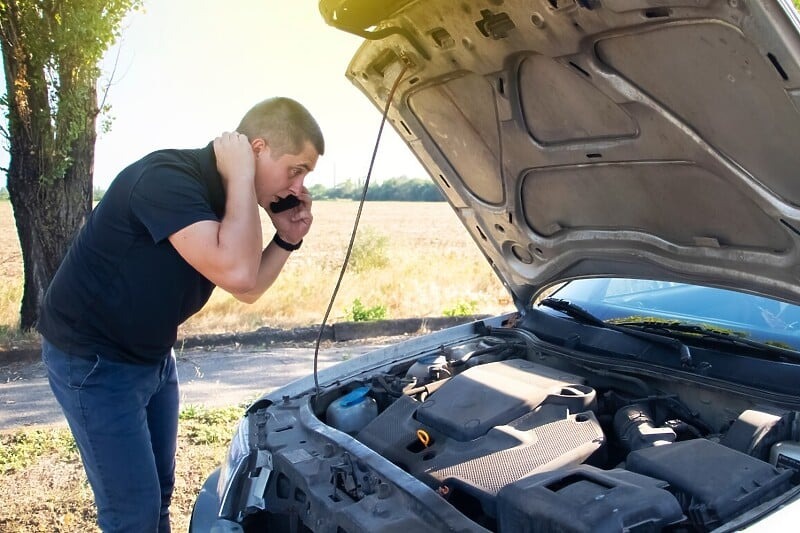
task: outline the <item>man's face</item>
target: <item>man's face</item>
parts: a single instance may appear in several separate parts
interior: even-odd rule
[[[299,196],[302,191],[305,177],[315,168],[319,155],[316,150],[310,142],[306,142],[297,154],[283,154],[275,159],[268,145],[253,147],[256,151],[255,189],[259,205],[265,208],[272,202],[290,195]]]

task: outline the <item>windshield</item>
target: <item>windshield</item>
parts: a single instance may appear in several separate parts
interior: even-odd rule
[[[596,278],[571,281],[550,294],[552,297],[566,300],[582,307],[602,320],[611,323],[620,322],[673,321],[697,325],[800,351],[800,307],[768,298],[727,290],[686,284],[651,280],[612,278]]]

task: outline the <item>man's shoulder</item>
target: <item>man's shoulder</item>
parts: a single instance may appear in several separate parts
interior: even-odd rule
[[[212,143],[202,148],[171,148],[158,150],[148,154],[133,165],[140,165],[142,171],[149,172],[182,172],[192,175],[204,174],[216,170],[216,163]]]
[[[131,166],[130,186],[139,194],[166,189],[190,189],[207,190],[213,181],[217,172],[212,148],[209,156],[209,147],[194,149],[164,149],[153,152],[145,156]]]

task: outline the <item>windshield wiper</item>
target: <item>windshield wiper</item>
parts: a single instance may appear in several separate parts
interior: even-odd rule
[[[584,324],[619,332],[629,336],[672,347],[679,352],[681,365],[688,368],[692,367],[692,356],[689,347],[678,339],[660,334],[630,328],[623,325],[612,324],[604,321],[583,308],[567,300],[554,298],[545,298],[538,303],[560,312]]]
[[[684,323],[676,321],[668,321],[648,320],[646,321],[628,321],[615,323],[615,325],[628,328],[639,328],[645,330],[656,330],[664,334],[680,334],[687,338],[694,338],[711,339],[738,346],[753,348],[762,353],[767,353],[775,356],[785,361],[800,362],[800,353],[786,348],[746,338],[734,333],[724,333],[701,325]]]

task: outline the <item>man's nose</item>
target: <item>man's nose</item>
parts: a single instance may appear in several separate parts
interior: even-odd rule
[[[297,196],[302,192],[304,183],[305,175],[299,176],[290,181],[289,189],[291,193]]]

